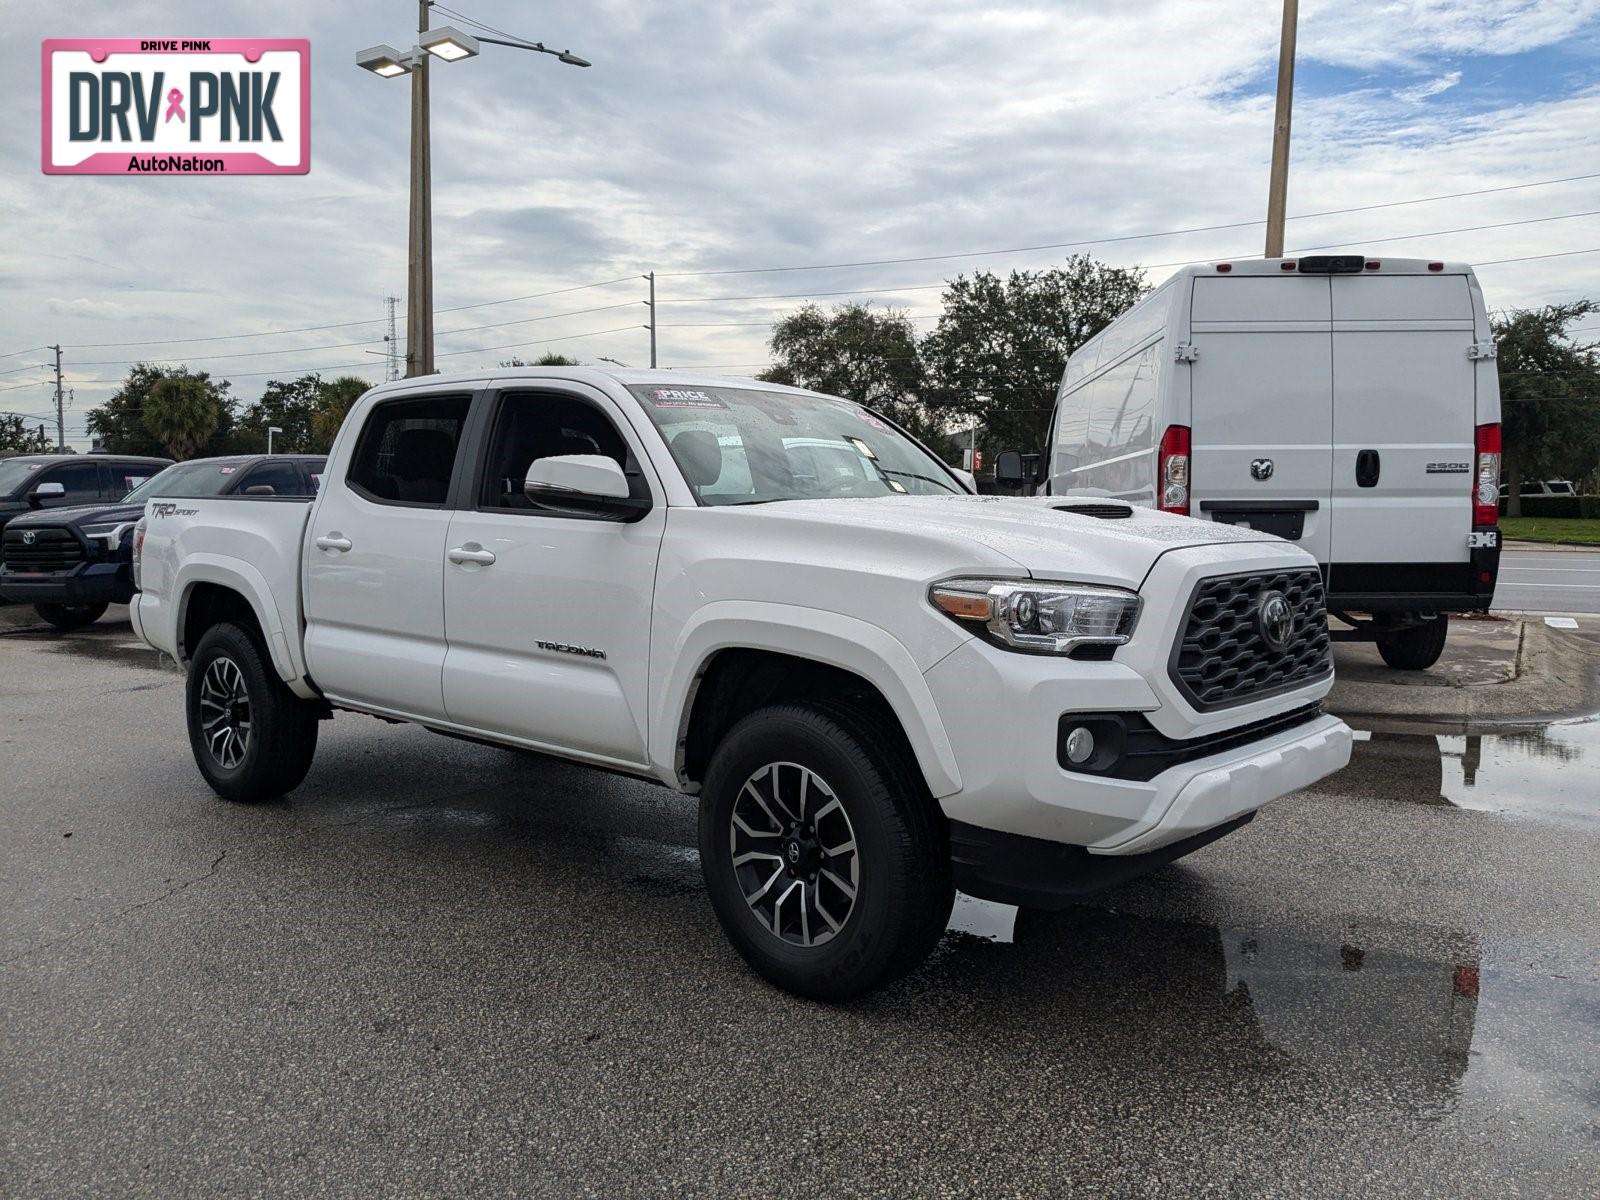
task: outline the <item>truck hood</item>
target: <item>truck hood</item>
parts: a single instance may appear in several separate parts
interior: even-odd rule
[[[90,505],[27,510],[25,514],[13,517],[7,527],[49,526],[54,527],[66,526],[77,527],[127,521],[137,521],[144,513],[144,504],[131,505],[99,503]]]
[[[1308,557],[1284,540],[1261,532],[1220,523],[1171,515],[1113,500],[1078,497],[1011,497],[966,495],[784,501],[753,507],[750,511],[779,523],[813,526],[814,532],[852,546],[886,540],[941,544],[953,569],[998,569],[1042,578],[1138,586],[1160,555],[1175,549],[1215,544],[1274,543],[1283,547],[1287,558]],[[1077,508],[1128,514],[1101,517]]]

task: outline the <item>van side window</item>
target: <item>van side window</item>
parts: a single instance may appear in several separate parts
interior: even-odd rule
[[[649,498],[649,492],[638,463],[625,439],[605,413],[580,397],[547,393],[512,393],[502,400],[492,435],[480,489],[479,507],[534,512],[543,511],[524,494],[524,484],[530,465],[539,459],[568,455],[603,455],[618,463],[629,480],[631,496]]]
[[[438,508],[445,503],[470,402],[469,396],[457,395],[394,400],[377,405],[367,417],[346,478],[353,490],[376,502]]]

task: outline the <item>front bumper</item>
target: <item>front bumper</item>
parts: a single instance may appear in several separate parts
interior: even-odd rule
[[[67,571],[42,573],[13,572],[9,567],[0,568],[0,596],[12,603],[81,605],[105,603],[127,603],[133,594],[130,564],[109,561],[83,563]]]
[[[973,638],[924,673],[958,770],[962,788],[938,799],[949,821],[1077,848],[1094,855],[1143,854],[1231,820],[1341,768],[1348,760],[1351,735],[1339,720],[1325,715],[1236,744],[1228,735],[1320,703],[1333,685],[1329,674],[1296,688],[1200,712],[1170,677],[1169,663],[1197,583],[1203,578],[1312,567],[1311,558],[1277,543],[1244,543],[1172,550],[1158,558],[1139,589],[1146,606],[1133,638],[1105,662],[1011,653]],[[1181,761],[1142,780],[1064,769],[1057,754],[1062,715],[1136,713],[1161,737],[1183,745],[1218,738],[1216,753]]]

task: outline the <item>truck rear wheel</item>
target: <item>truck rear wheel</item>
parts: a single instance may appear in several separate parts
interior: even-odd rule
[[[78,605],[51,603],[42,603],[34,605],[37,616],[60,631],[71,631],[92,623],[97,620],[106,612],[109,604],[103,602]]]
[[[944,931],[955,895],[941,818],[913,765],[894,749],[895,737],[866,712],[826,706],[780,705],[757,711],[741,720],[720,743],[708,767],[700,804],[699,837],[703,874],[720,924],[747,963],[770,982],[800,995],[829,1000],[844,1000],[890,981],[922,962]]]
[[[1448,614],[1438,614],[1425,622],[1397,630],[1378,632],[1376,642],[1381,657],[1391,668],[1403,670],[1421,670],[1433,666],[1440,658],[1447,639],[1448,629]]]
[[[254,802],[274,798],[298,786],[309,770],[317,744],[318,716],[316,706],[294,695],[276,674],[249,633],[234,624],[215,625],[202,636],[191,661],[186,684],[186,715],[191,746],[198,768],[212,789],[227,800]]]

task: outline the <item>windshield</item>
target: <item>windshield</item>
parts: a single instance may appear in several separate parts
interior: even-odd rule
[[[140,503],[151,497],[196,498],[221,495],[235,479],[242,464],[232,461],[196,460],[172,465],[129,492],[123,499],[123,503]]]
[[[836,497],[875,497],[901,495],[965,494],[965,489],[944,465],[892,425],[857,404],[843,399],[714,386],[666,387],[651,384],[629,387],[667,441],[670,451],[700,502],[711,506]]]
[[[28,480],[47,464],[42,462],[13,459],[0,461],[0,496],[10,496],[25,486]]]

